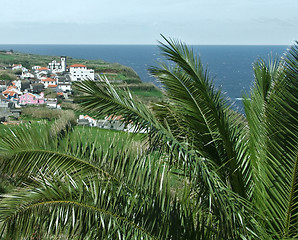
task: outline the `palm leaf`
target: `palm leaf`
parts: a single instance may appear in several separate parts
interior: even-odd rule
[[[245,102],[246,113],[250,130],[250,157],[253,168],[253,177],[256,184],[255,197],[256,201],[256,205],[263,214],[266,221],[266,228],[279,237],[297,237],[297,198],[297,138],[298,134],[297,123],[297,96],[298,60],[297,45],[293,46],[280,64],[275,61],[271,66],[265,66],[263,62],[259,63],[255,65],[255,74],[257,81],[255,89],[251,96],[251,102]]]
[[[228,104],[228,100],[223,97],[220,90],[216,90],[206,69],[205,71],[200,60],[194,56],[193,52],[187,48],[184,44],[170,40],[164,38],[167,44],[161,44],[161,48],[162,52],[166,58],[176,64],[172,69],[163,64],[158,68],[153,68],[150,70],[153,75],[157,77],[164,86],[167,95],[171,102],[174,103],[175,112],[180,114],[176,117],[181,121],[183,126],[189,126],[179,135],[186,135],[189,141],[195,149],[199,151],[200,155],[212,161],[217,167],[223,179],[229,178],[229,183],[236,192],[243,196],[247,194],[245,191],[247,185],[244,181],[243,173],[247,171],[239,166],[237,159],[236,146],[234,143],[238,141],[239,134],[245,126],[243,119],[241,116],[230,109]]]

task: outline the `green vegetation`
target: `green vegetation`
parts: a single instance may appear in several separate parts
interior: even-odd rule
[[[51,124],[51,132],[53,135],[57,135],[61,133],[65,134],[65,131],[76,124],[76,119],[77,119],[73,110],[64,110],[50,109],[45,106],[35,106],[31,107],[24,107],[22,110],[22,115],[20,119],[20,120],[24,120],[30,122],[40,120],[44,120],[51,121],[50,126]]]
[[[12,71],[0,71],[0,80],[7,80],[5,81],[9,80],[7,81],[15,80],[17,79],[16,75],[13,74]]]
[[[229,101],[215,88],[201,62],[184,44],[166,39],[166,43],[160,46],[163,54],[175,67],[162,66],[150,69],[151,73],[164,84],[164,100],[149,107],[129,93],[107,81],[103,82],[83,81],[75,84],[78,91],[83,93],[80,97],[81,111],[87,111],[95,116],[116,114],[122,116],[127,124],[133,122],[139,130],[146,130],[146,134],[133,135],[80,127],[70,128],[62,134],[54,132],[45,124],[31,124],[5,131],[0,140],[0,175],[13,176],[17,188],[0,201],[0,235],[6,239],[33,238],[37,236],[41,239],[167,239],[177,240],[220,239],[298,239],[298,233],[298,141],[298,98],[298,42],[294,45],[282,59],[273,61],[268,64],[261,60],[254,64],[255,82],[250,94],[244,101],[245,116],[233,110]]]
[[[54,109],[50,109],[45,106],[28,106],[22,108],[22,116],[25,117],[29,117],[33,119],[43,119],[52,120],[60,118],[61,116],[65,114],[65,111],[61,110]]]

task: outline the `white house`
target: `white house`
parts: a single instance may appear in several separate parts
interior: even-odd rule
[[[90,80],[94,80],[94,70],[92,69],[87,69],[87,67],[85,65],[81,64],[74,64],[70,66],[69,67],[69,73],[71,81],[78,81],[90,79]]]
[[[14,64],[13,63],[12,70],[18,70],[23,68],[21,64]]]
[[[57,80],[55,79],[49,78],[45,78],[47,79],[42,79],[41,82],[42,83],[44,84],[44,88],[53,87],[53,86],[57,87]]]
[[[35,71],[37,79],[39,79],[44,75],[48,74],[49,69],[45,67],[41,67],[35,70]]]
[[[52,108],[57,108],[57,98],[47,98],[45,102],[46,102],[47,107]]]
[[[79,117],[79,121],[85,119],[83,120],[88,120],[89,124],[89,126],[96,126],[97,122],[98,121],[93,118],[87,115],[83,116],[85,115],[80,115]]]
[[[12,99],[12,100],[17,99],[22,95],[22,92],[18,90],[16,86],[8,86],[7,89],[2,92],[2,94],[5,98],[9,100]]]
[[[58,89],[62,91],[63,92],[71,92],[72,88],[71,87],[71,83],[70,82],[67,82],[63,83],[58,83]]]
[[[28,72],[22,72],[22,73],[21,77],[20,75],[21,79],[25,79],[34,78],[34,75],[32,73]]]

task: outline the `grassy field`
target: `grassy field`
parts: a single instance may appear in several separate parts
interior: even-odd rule
[[[128,133],[128,132],[113,130],[108,129],[104,129],[93,127],[76,126],[73,128],[72,135],[75,136],[79,136],[86,141],[95,143],[95,142],[99,141],[102,143],[106,143],[104,144],[109,145],[114,142],[115,142],[115,144],[121,144],[119,145],[125,144],[128,139],[129,139],[135,142],[141,142],[142,140],[143,134]],[[115,141],[115,140],[120,141],[117,143]]]

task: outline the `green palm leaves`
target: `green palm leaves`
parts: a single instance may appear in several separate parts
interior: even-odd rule
[[[267,223],[273,232],[277,232],[279,236],[289,237],[297,236],[297,186],[298,182],[297,175],[297,136],[298,132],[297,121],[297,100],[298,96],[297,91],[298,67],[297,59],[298,59],[297,45],[296,44],[279,64],[275,61],[271,65],[267,66],[262,62],[255,66],[255,71],[257,80],[255,89],[251,97],[251,102],[246,102],[245,109],[250,130],[250,142],[251,162],[253,166],[253,176],[257,183],[255,189],[255,195],[256,203],[260,211],[263,211],[267,218]]]
[[[164,85],[165,101],[148,107],[128,92],[111,85],[104,77],[101,82],[85,81],[74,85],[82,92],[80,99],[82,109],[97,116],[108,115],[121,115],[125,124],[134,124],[136,133],[141,130],[146,132],[137,141],[128,136],[109,137],[110,132],[101,137],[99,131],[74,129],[61,135],[52,134],[45,125],[15,128],[0,139],[0,148],[2,159],[2,170],[18,179],[22,187],[10,196],[4,197],[0,203],[0,214],[2,237],[13,238],[39,236],[81,239],[289,239],[298,237],[298,209],[297,110],[298,48],[295,44],[280,61],[275,60],[268,64],[261,60],[254,64],[255,84],[249,97],[244,100],[245,117],[232,109],[229,102],[214,86],[211,78],[199,59],[184,44],[163,38],[167,42],[159,46],[166,59],[172,63],[172,67],[162,64],[157,68],[151,68],[150,72]]]

